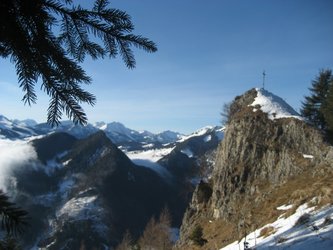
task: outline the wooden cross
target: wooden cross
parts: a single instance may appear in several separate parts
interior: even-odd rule
[[[263,74],[263,89],[265,89],[265,80],[266,74],[264,69]]]

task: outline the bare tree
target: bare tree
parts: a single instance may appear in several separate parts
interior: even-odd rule
[[[224,103],[222,109],[221,114],[220,112],[221,117],[221,121],[222,125],[224,125],[228,123],[230,116],[230,110],[231,102],[227,102],[229,103]]]
[[[125,233],[121,242],[115,249],[116,250],[128,250],[132,248],[133,244],[133,240],[129,231],[127,230]]]
[[[139,244],[142,250],[168,250],[172,248],[172,243],[170,235],[171,217],[168,209],[165,207],[162,211],[157,222],[154,217],[151,218],[146,227],[143,234],[139,240]]]

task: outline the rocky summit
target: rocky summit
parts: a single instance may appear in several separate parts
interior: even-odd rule
[[[333,185],[331,181],[333,177],[333,148],[326,143],[320,133],[300,118],[295,111],[280,98],[262,89],[253,89],[240,96],[236,97],[230,106],[228,121],[223,140],[218,147],[212,178],[206,183],[200,183],[195,190],[192,200],[184,216],[178,248],[183,249],[216,249],[216,246],[222,247],[234,241],[240,240],[249,233],[276,219],[282,214],[275,208],[285,204],[292,204],[294,211],[302,204],[310,202],[319,208],[333,202]],[[202,242],[195,241],[194,233],[197,227],[202,229]]]

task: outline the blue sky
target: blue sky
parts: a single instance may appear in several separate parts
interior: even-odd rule
[[[158,52],[150,54],[135,49],[137,68],[129,71],[120,59],[110,60],[106,59],[94,61],[87,59],[82,65],[93,80],[92,84],[86,88],[97,96],[97,103],[94,107],[84,106],[90,122],[103,121],[107,122],[120,121],[130,128],[140,130],[144,129],[157,132],[169,129],[185,133],[189,133],[203,126],[220,124],[220,113],[223,105],[252,87],[261,87],[263,69],[266,73],[266,89],[283,98],[298,111],[304,96],[309,94],[308,87],[321,68],[333,68],[333,0],[237,0],[233,1],[217,0],[170,0],[166,1],[146,0],[113,0],[111,6],[125,11],[131,15],[135,26],[135,33],[151,38],[158,45]],[[23,95],[18,86],[14,67],[8,60],[0,59],[0,113],[12,119],[32,118],[40,122],[44,122],[49,98],[43,93],[39,93],[37,104],[30,107],[26,106],[20,101]]]

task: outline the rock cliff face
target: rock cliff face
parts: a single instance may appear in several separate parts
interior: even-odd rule
[[[197,188],[183,221],[180,240],[178,244],[181,248],[192,248],[190,238],[191,232],[196,225],[201,225],[204,230],[204,237],[209,241],[202,247],[207,249],[216,248],[215,244],[222,246],[231,241],[235,240],[252,227],[256,227],[278,215],[274,211],[276,205],[287,204],[316,197],[331,199],[332,185],[326,185],[328,176],[332,179],[333,163],[333,149],[324,142],[320,133],[300,119],[295,118],[293,113],[290,117],[275,119],[275,113],[270,117],[268,112],[263,112],[261,105],[251,106],[260,94],[260,90],[253,89],[236,98],[231,105],[229,121],[223,140],[219,146],[217,153],[216,161],[211,182],[206,184],[201,183]],[[311,184],[315,184],[322,189],[327,187],[326,192],[316,192],[312,189],[305,193],[301,192],[302,187]],[[320,202],[324,202],[322,198]]]

